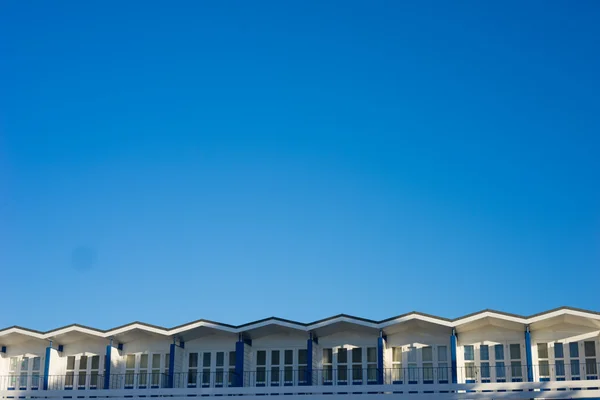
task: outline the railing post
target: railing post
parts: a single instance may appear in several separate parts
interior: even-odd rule
[[[457,342],[457,338],[456,331],[453,327],[451,337],[451,362],[452,384],[456,384],[458,380],[457,377]]]
[[[529,325],[526,326],[525,335],[526,358],[527,366],[527,378],[528,382],[533,382],[533,369],[531,340],[530,329]]]
[[[377,344],[377,383],[381,385],[384,383],[384,359],[385,341],[385,337],[382,330],[380,330],[378,339]]]

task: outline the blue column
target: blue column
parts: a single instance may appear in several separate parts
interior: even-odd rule
[[[106,348],[105,365],[104,387],[104,388],[109,390],[110,386],[110,382],[111,368],[112,362],[111,364],[112,343],[112,338],[111,341],[109,345],[108,344]]]
[[[174,386],[174,373],[175,367],[174,369],[175,357],[176,345],[177,344],[173,343],[170,346],[169,361],[168,380],[168,385],[167,383],[168,388],[173,388]]]
[[[453,327],[451,337],[451,365],[452,379],[452,383],[455,384],[457,383],[457,375],[458,377],[457,370],[457,337],[455,329]]]
[[[244,362],[245,344],[241,335],[240,336],[238,342],[236,342],[236,356],[235,375],[236,373],[235,386],[238,387],[242,387],[244,384]]]
[[[381,385],[384,383],[384,351],[385,339],[381,330],[380,333],[377,344],[377,383]]]
[[[528,382],[533,382],[533,374],[532,355],[531,338],[529,326],[526,326],[525,335],[526,358],[527,366],[527,376]]]
[[[312,385],[313,363],[313,340],[312,333],[310,333],[307,342],[307,359],[306,380],[306,385]]]
[[[48,390],[49,382],[49,376],[50,362],[52,346],[52,342],[50,342],[50,346],[46,347],[45,360],[44,370],[43,381],[43,390]]]

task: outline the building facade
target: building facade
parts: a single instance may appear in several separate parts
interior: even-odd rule
[[[0,331],[0,396],[14,398],[19,393],[19,398],[41,396],[72,397],[75,390],[80,398],[109,396],[146,396],[150,390],[155,396],[234,395],[254,395],[277,394],[322,396],[328,394],[375,396],[395,395],[410,396],[463,397],[492,398],[493,394],[510,392],[513,396],[549,398],[600,397],[599,387],[600,313],[564,307],[527,317],[487,310],[451,320],[415,312],[376,322],[343,314],[309,324],[273,318],[236,326],[202,320],[169,329],[137,322],[105,331],[77,325],[41,332],[15,326]]]

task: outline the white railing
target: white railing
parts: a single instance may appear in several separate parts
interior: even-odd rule
[[[285,395],[297,397],[303,400],[330,400],[336,395],[366,400],[413,399],[431,400],[436,399],[446,400],[461,399],[560,399],[591,398],[600,398],[600,380],[590,381],[517,382],[498,383],[410,385],[312,386],[270,387],[191,388],[169,389],[152,389],[76,390],[0,390],[0,399],[65,399],[69,398],[84,399],[99,399],[128,400],[132,398],[164,397],[185,399],[198,396],[243,396],[248,400],[263,400],[266,395]]]

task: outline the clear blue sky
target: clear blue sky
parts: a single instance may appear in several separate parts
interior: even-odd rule
[[[0,12],[0,258],[3,306],[0,326],[19,325],[44,330],[75,322],[105,328],[136,320],[167,326],[202,318],[237,324],[273,315],[308,322],[342,312],[377,320],[414,310],[452,318],[487,307],[526,315],[564,305],[600,310],[600,23],[600,3],[595,1],[431,2],[272,1],[84,2],[2,1]]]

